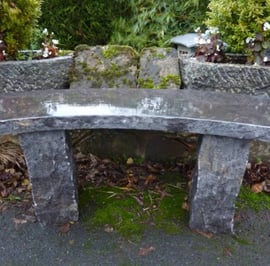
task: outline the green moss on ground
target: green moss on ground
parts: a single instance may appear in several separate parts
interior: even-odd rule
[[[188,223],[188,212],[181,207],[188,195],[186,188],[186,182],[176,173],[172,172],[159,176],[159,180],[163,197],[157,189],[136,191],[123,186],[123,188],[106,186],[98,187],[91,185],[84,187],[79,194],[80,212],[82,216],[82,221],[88,229],[92,229],[98,227],[102,228],[106,227],[121,234],[123,236],[134,241],[140,240],[144,233],[150,226],[161,229],[168,233],[176,233],[181,232],[181,228]],[[248,187],[242,186],[236,204],[236,208],[250,208],[257,210],[270,209],[270,196],[262,192],[257,194],[251,191]]]
[[[240,192],[238,198],[236,202],[236,207],[239,208],[243,209],[246,208],[251,208],[257,211],[261,210],[270,209],[270,196],[267,194],[263,192],[259,193],[255,193],[251,191],[249,187],[245,186],[242,186],[240,190]]]
[[[154,190],[142,191],[135,191],[114,187],[95,187],[91,185],[81,190],[79,194],[79,200],[83,223],[90,229],[97,227],[103,227],[107,226],[125,237],[135,241],[140,239],[145,231],[150,225],[164,230],[168,233],[173,233],[180,232],[182,224],[187,224],[188,218],[187,212],[181,208],[182,203],[187,195],[186,190],[177,184],[168,184],[162,189],[166,193],[162,199],[159,193]],[[168,177],[174,179],[174,183],[180,177],[175,175]],[[162,178],[167,179],[166,176]]]

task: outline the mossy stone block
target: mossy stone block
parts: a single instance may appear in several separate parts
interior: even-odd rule
[[[71,89],[78,87],[97,88],[136,88],[137,71],[138,61],[138,54],[131,47],[114,45],[100,46],[93,46],[81,45],[75,48],[73,71],[71,85]]]
[[[177,53],[176,49],[172,48],[146,48],[141,52],[140,61],[140,69],[138,79],[138,87],[145,88],[150,88],[163,89],[167,88],[174,89],[179,89],[181,81],[180,80],[179,67],[178,62]]]

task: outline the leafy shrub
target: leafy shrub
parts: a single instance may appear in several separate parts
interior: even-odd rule
[[[192,31],[198,26],[202,24],[202,22],[205,18],[205,14],[209,0],[190,0],[186,1],[174,0],[131,0],[127,9],[130,13],[130,16],[122,16],[112,22],[114,22],[114,31],[111,37],[111,43],[129,45],[134,47],[140,50],[145,47],[158,46],[167,46],[173,36]]]
[[[247,37],[255,37],[255,34],[259,33],[263,31],[263,24],[270,20],[270,0],[210,0],[209,7],[210,11],[207,12],[208,18],[206,22],[207,25],[210,26],[218,27],[220,31],[220,35],[223,40],[230,45],[233,52],[241,52],[245,51],[246,46],[245,41]]]
[[[67,49],[74,49],[75,45],[82,44],[94,45],[101,44],[99,45],[107,44],[113,29],[112,22],[114,18],[122,15],[122,13],[128,12],[126,9],[127,5],[125,0],[103,0],[95,1],[83,0],[79,1],[75,0],[47,0],[42,2],[42,15],[39,21],[41,28],[47,28],[50,32],[54,32],[60,42],[60,47]]]
[[[31,37],[37,22],[37,20],[40,14],[40,10],[41,0],[12,0],[14,1],[6,0],[2,0],[0,3],[0,30],[3,34],[3,38],[6,45],[5,49],[9,57],[13,58],[17,55],[18,50],[26,48],[31,42]]]

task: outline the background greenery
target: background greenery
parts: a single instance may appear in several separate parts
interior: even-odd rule
[[[161,47],[168,46],[172,37],[188,32],[193,32],[196,27],[206,25],[219,27],[221,34],[221,38],[229,44],[234,52],[243,52],[245,48],[245,39],[261,31],[263,23],[270,20],[270,0],[150,0],[76,0],[1,0],[0,5],[0,32],[4,32],[4,39],[7,45],[6,49],[9,55],[14,55],[18,49],[33,48],[38,49],[41,41],[38,34],[45,28],[54,33],[56,37],[60,42],[60,48],[67,49],[74,49],[78,44],[99,45],[112,44],[129,45],[139,50],[145,47],[157,46]]]
[[[79,1],[75,0],[44,0],[42,4],[42,15],[39,21],[40,27],[47,28],[50,32],[54,32],[60,42],[60,47],[67,49],[74,49],[75,46],[79,44],[86,44],[90,45],[105,44],[109,41],[111,33],[113,30],[113,20],[117,17],[122,16],[129,16],[129,7],[126,3],[130,1],[118,0],[103,0],[95,1],[83,0]]]
[[[210,12],[207,12],[208,18],[206,22],[209,26],[214,26],[219,28],[222,39],[229,44],[233,52],[243,52],[246,48],[245,41],[247,37],[255,37],[254,34],[262,32],[264,22],[270,22],[270,0],[211,0],[209,4]]]
[[[169,41],[173,36],[190,31],[193,31],[195,27],[199,26],[205,18],[205,14],[209,0],[189,0],[185,1],[179,0],[102,0],[96,1],[82,0],[78,2],[77,0],[44,0],[42,6],[42,15],[39,22],[40,26],[54,32],[59,39],[62,47],[68,49],[74,49],[75,45],[82,44],[95,45],[99,44],[103,45],[108,43],[117,44],[129,45],[139,50],[144,47],[155,46],[164,46],[169,45]]]
[[[113,21],[114,29],[110,41],[114,44],[126,44],[134,47],[140,50],[145,47],[157,46],[161,47],[169,45],[171,38],[177,35],[188,32],[193,32],[196,27],[200,26],[205,18],[205,14],[209,0],[190,0],[186,1],[168,0],[133,0],[129,1],[130,9],[132,13],[132,17],[120,17]]]
[[[10,57],[15,57],[18,50],[25,48],[30,45],[35,26],[37,25],[37,20],[40,14],[40,10],[41,0],[16,0],[12,1],[8,0],[0,0],[0,32],[4,33],[4,38],[6,45],[6,51]]]

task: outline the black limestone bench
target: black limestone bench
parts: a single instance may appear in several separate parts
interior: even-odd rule
[[[76,177],[71,148],[67,132],[73,129],[126,129],[177,132],[182,131],[200,134],[200,145],[198,149],[197,166],[194,173],[190,195],[190,227],[194,229],[217,233],[233,232],[234,204],[240,188],[248,157],[250,141],[255,139],[270,142],[270,99],[260,97],[213,92],[186,90],[114,89],[78,89],[71,90],[54,90],[6,94],[2,94],[0,100],[0,134],[18,134],[25,156],[32,186],[32,191],[35,210],[39,222],[44,225],[78,219],[78,211]]]

